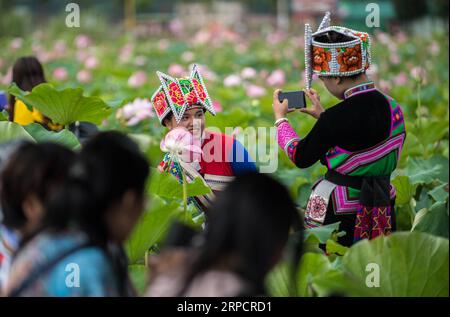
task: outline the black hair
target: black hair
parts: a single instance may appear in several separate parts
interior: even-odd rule
[[[173,116],[173,112],[171,110],[164,118],[162,121],[162,125],[165,126],[166,126],[165,121],[166,119],[170,121],[171,120]],[[204,113],[206,113],[206,109],[204,108],[202,109]]]
[[[12,71],[12,82],[16,83],[19,88],[25,91],[30,91],[36,86],[42,83],[46,83],[46,80],[43,68],[41,64],[37,58],[33,56],[25,56],[17,59],[13,66]],[[10,121],[14,121],[14,110],[16,98],[12,95],[10,95],[9,100],[9,107]]]
[[[149,166],[147,161],[136,144],[130,138],[119,132],[110,131],[98,133],[85,143],[76,160],[70,169],[68,180],[48,206],[47,217],[44,222],[45,227],[57,230],[62,230],[74,225],[86,233],[92,242],[103,247],[107,244],[109,237],[104,219],[110,207],[119,201],[128,190],[132,190],[139,198],[143,197],[146,180],[149,174]]]
[[[132,190],[139,198],[143,199],[146,180],[149,174],[149,164],[135,143],[127,136],[118,132],[111,131],[107,132],[100,132],[87,141],[70,169],[68,180],[48,206],[43,228],[54,231],[76,228],[87,235],[90,243],[102,249],[112,265],[118,284],[118,293],[122,296],[130,295],[131,284],[128,274],[128,261],[123,247],[112,242],[106,223],[106,217],[112,206],[121,200],[127,191]]]
[[[23,141],[8,159],[2,170],[0,178],[0,198],[3,215],[3,221],[4,225],[10,228],[17,229],[25,225],[27,220],[22,207],[25,199],[30,195],[35,194],[44,206],[50,200],[53,193],[66,181],[69,167],[73,162],[75,158],[75,153],[63,146],[53,143],[45,143],[37,144]]]
[[[314,37],[314,40],[318,42],[325,43],[344,43],[349,42],[355,40],[355,39],[351,37],[335,31],[331,30],[332,31],[325,32],[319,35]]]
[[[199,255],[194,261],[187,274],[185,284],[180,292],[181,296],[187,289],[196,276],[211,269],[227,256],[234,256],[237,260],[236,266],[229,269],[248,282],[250,286],[249,295],[264,294],[265,290],[264,284],[265,276],[275,264],[274,260],[278,252],[282,251],[288,240],[290,228],[295,227],[301,230],[302,226],[297,210],[286,188],[276,180],[264,174],[251,173],[238,176],[217,198],[209,211],[209,218],[203,244],[199,251]],[[301,244],[297,245],[300,253]]]

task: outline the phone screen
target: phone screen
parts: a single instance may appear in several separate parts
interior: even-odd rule
[[[289,100],[288,101],[288,109],[297,109],[304,108],[306,107],[306,103],[304,91],[294,91],[290,92],[280,92],[279,95],[279,101],[281,102],[285,99]]]

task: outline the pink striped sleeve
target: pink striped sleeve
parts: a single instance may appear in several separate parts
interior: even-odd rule
[[[288,122],[284,121],[277,128],[277,140],[279,145],[287,154],[291,161],[295,163],[295,156],[296,146],[300,138]]]

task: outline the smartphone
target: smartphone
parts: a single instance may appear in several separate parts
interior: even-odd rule
[[[293,91],[291,92],[280,92],[278,96],[280,102],[281,102],[285,99],[289,100],[288,101],[288,109],[298,109],[305,108],[306,106],[306,102],[305,95],[304,91]]]

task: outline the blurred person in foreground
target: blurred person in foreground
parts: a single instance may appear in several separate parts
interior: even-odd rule
[[[288,101],[279,102],[278,97],[280,90],[275,90],[273,98],[273,109],[276,121],[278,143],[298,168],[306,168],[319,161],[328,168],[327,173],[313,187],[305,215],[305,224],[309,228],[340,222],[339,230],[347,233],[337,241],[346,246],[365,238],[371,239],[381,235],[388,235],[396,229],[394,206],[396,194],[395,188],[390,182],[390,177],[397,165],[406,136],[404,117],[400,106],[395,100],[378,89],[365,73],[371,63],[370,48],[370,39],[368,34],[338,26],[330,26],[330,15],[328,11],[317,31],[312,34],[309,24],[305,26],[306,74],[306,94],[313,105],[299,110],[314,117],[317,121],[308,135],[302,138],[296,133],[286,117],[288,110]],[[332,95],[343,101],[326,110],[321,106],[319,94],[310,87],[313,73],[318,76]]]
[[[217,199],[211,207],[210,220],[205,232],[201,235],[202,241],[185,248],[177,265],[173,265],[167,269],[158,271],[158,275],[154,276],[145,296],[198,296],[225,297],[266,295],[265,279],[270,270],[282,259],[292,229],[299,229],[295,235],[297,243],[287,253],[293,261],[294,274],[298,266],[298,262],[302,249],[302,227],[300,218],[294,203],[285,187],[265,174],[251,173],[238,176],[225,190],[218,195]],[[161,267],[165,266],[162,261]]]
[[[144,208],[144,189],[149,170],[148,163],[139,150],[138,146],[126,136],[117,132],[101,132],[86,143],[68,172],[68,177],[63,186],[56,192],[46,206],[46,212],[40,232],[22,246],[13,262],[10,278],[7,288],[7,296],[134,296],[135,292],[131,284],[128,274],[127,258],[122,245],[133,229]]]
[[[40,228],[46,211],[44,207],[50,199],[51,195],[66,181],[69,167],[75,159],[75,153],[63,146],[52,143],[46,143],[36,144],[28,142],[13,142],[13,143],[1,145],[0,180],[0,208],[2,216],[0,227],[0,293],[4,293],[9,277],[12,260],[20,246],[37,232]]]

